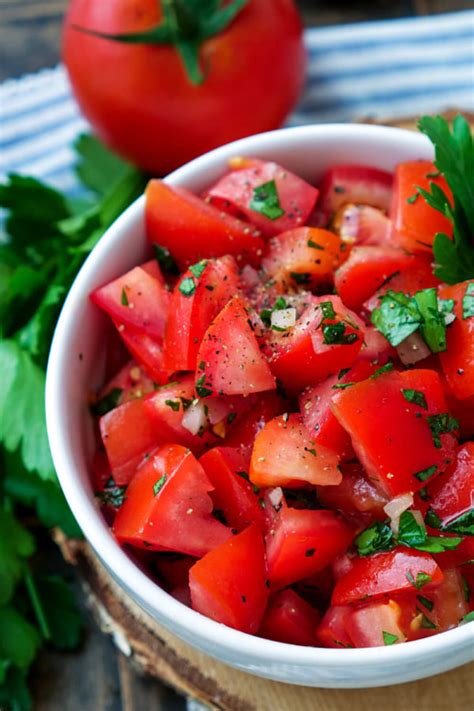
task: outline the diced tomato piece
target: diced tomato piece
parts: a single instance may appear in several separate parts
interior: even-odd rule
[[[103,492],[112,475],[109,463],[105,452],[100,449],[94,453],[91,465],[92,483],[94,493]]]
[[[452,224],[444,215],[428,205],[424,198],[416,192],[418,187],[428,190],[431,182],[441,188],[452,201],[451,192],[444,177],[440,175],[434,164],[428,161],[413,161],[399,164],[396,168],[393,195],[390,211],[390,216],[392,220],[395,238],[399,240],[401,246],[411,252],[431,251],[435,233],[442,232],[452,236]]]
[[[158,339],[162,339],[169,306],[170,295],[163,283],[150,272],[149,264],[136,267],[122,276],[91,293],[91,299],[111,316],[116,323],[130,326]],[[159,268],[154,262],[153,273]]]
[[[144,371],[134,360],[129,360],[102,389],[99,393],[97,397],[98,402],[107,397],[114,390],[118,396],[116,402],[117,406],[140,397],[154,390],[154,382],[146,375]]]
[[[342,369],[353,365],[362,347],[364,332],[362,324],[358,317],[346,308],[337,296],[325,296],[323,297],[313,297],[311,305],[305,310],[292,329],[285,333],[273,333],[272,338],[265,347],[272,371],[291,392],[297,392],[308,386],[314,385]],[[332,304],[336,318],[325,319],[320,303]],[[336,323],[341,332],[339,337],[332,338],[331,328],[327,333],[325,326],[333,327]]]
[[[190,584],[192,604],[195,610],[219,622],[247,633],[257,632],[264,614],[268,596],[268,589],[265,583],[265,568],[263,539],[261,529],[256,525],[252,525],[237,536],[233,537],[209,553],[190,569]]]
[[[351,606],[346,605],[344,606],[330,606],[326,611],[316,631],[316,636],[322,645],[330,648],[353,647],[352,641],[347,632],[347,621],[353,610]]]
[[[277,415],[283,412],[286,408],[286,404],[275,392],[266,392],[258,395],[251,403],[251,409],[241,414],[238,414],[228,433],[225,438],[225,446],[237,448],[244,454],[248,466],[250,462],[250,457],[255,438],[267,422]],[[212,399],[207,402],[211,403]]]
[[[297,593],[313,606],[315,606],[321,609],[326,609],[329,603],[334,583],[334,577],[332,571],[332,566],[329,566],[324,569],[302,580],[295,584],[295,589]]]
[[[428,494],[430,502],[430,508],[440,520],[442,527],[456,524],[458,528],[461,523],[458,519],[462,516],[466,517],[467,512],[471,511],[471,517],[474,518],[474,442],[468,442],[458,450],[456,461],[451,470],[428,487]],[[468,532],[463,529],[462,533]]]
[[[354,457],[354,453],[349,435],[340,424],[330,409],[330,400],[340,387],[349,383],[362,381],[374,373],[378,366],[365,359],[355,363],[349,370],[344,369],[339,375],[331,376],[317,385],[304,391],[299,398],[299,404],[304,423],[315,442],[331,449],[338,454],[343,461]]]
[[[164,367],[163,349],[160,342],[143,331],[136,330],[121,324],[115,323],[122,339],[126,346],[129,352],[137,361],[152,381],[158,385],[163,385],[168,381],[169,371]]]
[[[137,471],[127,489],[127,496],[114,521],[114,532],[119,542],[150,550],[171,550],[198,557],[202,556],[231,537],[231,531],[212,516],[213,505],[209,493],[213,488],[202,467],[189,450],[179,445],[172,444],[159,447]]]
[[[397,360],[397,352],[377,329],[372,326],[364,326],[364,343],[359,354],[359,359],[363,359],[368,360],[379,368],[390,360]]]
[[[423,590],[428,589],[440,583],[443,579],[443,573],[431,555],[403,547],[397,547],[392,551],[381,553],[364,558],[355,559],[352,568],[335,583],[332,599],[332,605],[342,605],[358,602],[367,598],[374,598],[406,591],[413,591],[413,584],[409,580],[416,580],[419,573],[430,576],[431,580],[424,585]]]
[[[334,271],[344,260],[348,254],[347,246],[336,234],[324,229],[308,227],[301,227],[296,229],[279,234],[271,239],[269,246],[269,251],[263,260],[262,265],[267,275],[285,287],[303,284],[308,288],[320,285],[331,285],[334,281]]]
[[[354,529],[333,511],[295,509],[287,507],[282,501],[266,535],[267,563],[268,577],[274,587],[280,588],[306,578],[323,569],[337,556],[345,552],[351,543],[354,536]],[[266,506],[271,508],[271,502],[266,496]]]
[[[318,646],[315,631],[320,619],[320,613],[290,588],[278,592],[270,599],[259,631],[259,635],[266,638],[281,642],[306,646]]]
[[[474,561],[474,536],[466,536],[457,547],[456,549],[443,552],[444,553],[434,554],[434,557],[439,565],[443,568],[459,566],[466,566],[467,569],[471,564],[474,568],[472,561]],[[455,534],[445,534],[448,535],[457,535]]]
[[[447,328],[447,349],[440,354],[440,361],[449,386],[453,393],[458,399],[463,400],[474,396],[474,315],[463,319],[463,309],[462,302],[467,293],[468,288],[472,289],[474,294],[474,279],[451,286],[442,286],[439,291],[439,296],[444,299],[455,299],[454,313],[457,319]]]
[[[387,211],[391,201],[393,177],[390,173],[370,166],[354,165],[338,165],[328,170],[324,175],[320,184],[320,193],[317,208],[323,215],[327,222],[341,206],[347,203],[352,203],[372,206]]]
[[[380,305],[380,298],[389,290],[406,294],[411,295],[422,289],[437,287],[440,283],[433,273],[432,258],[425,254],[420,254],[413,257],[412,261],[404,267],[402,271],[396,273],[376,292],[365,302],[364,309],[369,312]]]
[[[427,592],[423,589],[416,599],[416,615],[411,623],[412,637],[417,638],[438,633],[456,627],[469,610],[469,606],[465,596],[463,581],[460,572],[454,568],[443,569],[443,580],[438,586]]]
[[[182,270],[204,258],[217,257],[231,254],[243,263],[249,262],[255,265],[259,264],[264,244],[258,231],[234,217],[224,214],[216,208],[183,188],[168,185],[160,180],[154,179],[149,182],[145,192],[146,197],[145,220],[148,240],[167,248]]]
[[[468,398],[460,399],[456,398],[451,392],[446,382],[445,394],[449,410],[459,423],[460,438],[463,440],[474,440],[474,395]]]
[[[214,201],[219,208],[234,214],[239,212],[260,229],[264,235],[270,236],[299,227],[305,223],[312,210],[318,195],[318,190],[293,173],[272,162],[268,162],[253,158],[233,159],[231,164],[234,169],[225,175],[207,191],[206,196],[213,205]],[[256,209],[255,201],[265,201],[265,185],[272,183],[270,189],[275,190],[278,201],[275,216],[265,213],[265,209]]]
[[[354,646],[358,648],[365,647],[383,646],[389,644],[404,642],[406,638],[400,626],[401,609],[395,601],[391,600],[386,603],[382,602],[376,602],[351,611],[347,618],[347,631]]]
[[[234,297],[222,310],[207,329],[198,352],[198,370],[196,376],[196,386],[198,394],[202,388],[207,394],[246,395],[275,389],[275,379],[265,358],[260,351],[257,340],[249,323],[249,318],[245,304],[239,297]]]
[[[144,404],[144,410],[152,425],[157,443],[174,442],[191,448],[198,455],[205,447],[219,442],[209,429],[200,434],[193,434],[183,426],[182,422],[184,414],[195,398],[194,385],[194,378],[191,373],[180,377],[168,385],[162,387],[145,399]]]
[[[256,437],[250,464],[250,480],[259,487],[280,486],[300,486],[307,482],[313,485],[338,484],[343,479],[338,467],[339,457],[331,450],[321,445],[316,445],[298,414],[287,414],[275,418],[266,424]]]
[[[355,450],[369,477],[380,483],[391,497],[404,493],[416,491],[425,486],[428,479],[445,471],[454,457],[456,438],[452,431],[452,426],[439,377],[433,370],[412,370],[401,372],[388,372],[354,385],[337,393],[331,400],[331,408],[342,426],[349,432]],[[416,390],[424,396],[428,408],[407,399],[402,390]]]
[[[391,247],[361,246],[353,248],[347,260],[335,273],[335,284],[337,292],[346,306],[356,311],[360,311],[364,303],[382,286],[384,282],[395,274],[407,268],[413,262],[413,257],[398,249]]]
[[[335,231],[347,245],[389,245],[391,237],[391,221],[382,210],[367,205],[345,204],[337,212],[332,222],[332,227]]]
[[[169,594],[187,606],[191,607],[191,600],[189,586],[189,571],[196,561],[195,557],[165,553],[156,557],[156,565],[160,580]]]
[[[239,278],[237,266],[234,257],[226,256],[221,258],[203,261],[184,273],[173,291],[168,319],[166,324],[164,346],[164,358],[167,369],[171,372],[195,369],[198,349],[206,330],[212,321],[231,298],[239,292]]]
[[[115,482],[120,485],[128,484],[137,467],[145,455],[151,451],[158,443],[158,438],[152,423],[145,408],[145,401],[142,397],[127,402],[109,412],[100,418],[100,431]]]
[[[215,508],[223,513],[228,525],[240,532],[253,523],[258,523],[263,530],[264,522],[263,510],[254,488],[248,479],[248,460],[239,450],[228,447],[215,447],[200,457],[200,462],[213,486],[214,490],[211,495]]]
[[[338,486],[327,486],[318,488],[318,500],[325,506],[339,510],[345,514],[368,514],[382,521],[386,516],[383,507],[388,503],[388,499],[367,477],[362,466],[357,462],[341,464],[342,480]]]

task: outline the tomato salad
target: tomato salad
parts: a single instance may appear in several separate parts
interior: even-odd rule
[[[315,187],[278,164],[246,157],[231,160],[228,172],[201,196],[153,179],[146,189],[146,231],[155,256],[92,293],[92,300],[109,315],[116,331],[107,344],[109,364],[122,364],[94,401],[99,443],[93,465],[93,486],[116,538],[166,591],[200,613],[238,630],[293,644],[334,647],[361,647],[396,644],[433,635],[473,619],[474,566],[473,507],[474,450],[474,280],[445,284],[433,272],[433,238],[440,231],[452,236],[452,223],[424,199],[421,190],[439,187],[451,202],[450,188],[433,164],[421,161],[402,163],[393,174],[367,166],[335,165]]]

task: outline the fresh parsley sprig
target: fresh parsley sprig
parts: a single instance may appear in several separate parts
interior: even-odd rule
[[[0,707],[28,710],[31,706],[27,683],[28,670],[43,643],[66,650],[77,645],[82,624],[69,586],[61,578],[43,576],[33,556],[37,548],[35,535],[39,522],[49,529],[59,525],[68,536],[81,535],[57,482],[48,446],[44,410],[45,366],[56,321],[66,294],[85,258],[109,225],[143,190],[146,177],[111,153],[92,137],[82,135],[77,144],[79,177],[89,191],[85,199],[73,200],[32,178],[12,174],[0,188],[0,207],[6,212],[0,241],[0,435]]]
[[[457,115],[454,120],[451,130],[448,122],[441,116],[423,116],[418,123],[419,130],[427,136],[435,147],[435,166],[446,180],[453,196],[453,206],[444,190],[431,181],[429,191],[418,187],[417,192],[422,195],[429,205],[447,217],[453,225],[453,239],[444,233],[436,234],[433,247],[436,266],[435,275],[447,284],[454,284],[474,277],[474,142],[469,124],[463,116]]]

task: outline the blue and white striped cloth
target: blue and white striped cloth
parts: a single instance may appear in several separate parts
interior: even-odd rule
[[[322,122],[347,121],[357,117],[383,118],[437,112],[452,107],[474,111],[474,10],[427,17],[334,26],[307,30],[305,38],[309,53],[309,68],[306,89],[299,105],[289,121],[290,125]],[[78,133],[90,128],[80,114],[71,93],[64,67],[60,65],[17,80],[9,80],[0,85],[0,180],[7,172],[14,171],[44,179],[65,191],[75,192],[77,185],[73,170],[74,154],[71,145]]]

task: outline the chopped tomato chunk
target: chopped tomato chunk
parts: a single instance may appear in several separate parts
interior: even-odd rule
[[[148,240],[167,248],[182,270],[204,258],[219,257],[228,254],[234,255],[241,263],[249,262],[255,265],[259,264],[263,248],[263,243],[259,231],[234,217],[225,214],[183,188],[168,185],[160,180],[151,180],[148,184],[146,191],[145,221]]]
[[[447,349],[440,354],[440,361],[449,386],[453,393],[458,399],[463,400],[474,396],[474,316],[463,316],[463,301],[468,293],[469,288],[474,295],[474,280],[450,286],[442,286],[439,291],[439,296],[444,299],[455,299],[454,312],[456,319],[447,330]]]
[[[202,392],[211,395],[223,394],[228,395],[247,395],[273,389],[275,388],[275,379],[265,358],[261,352],[255,335],[250,324],[245,304],[240,298],[235,297],[222,310],[210,325],[205,334],[198,353],[198,368],[196,376],[196,386],[198,394]]]
[[[256,633],[263,617],[268,597],[268,589],[265,583],[265,572],[264,549],[262,534],[258,526],[253,525],[207,554],[190,569],[190,584],[192,605],[195,610],[219,622],[247,633]]]
[[[430,508],[439,519],[442,526],[446,526],[457,529],[459,533],[466,533],[473,530],[474,512],[474,442],[468,442],[458,450],[456,462],[444,476],[437,479],[428,489]]]
[[[348,245],[390,245],[391,235],[391,222],[382,210],[367,205],[345,204],[337,212],[332,222],[332,227],[341,238]]]
[[[266,638],[286,643],[307,646],[317,646],[316,629],[321,616],[318,611],[291,589],[287,589],[277,592],[270,600],[266,612],[259,630],[259,635]]]
[[[339,165],[328,170],[323,177],[320,184],[320,195],[317,206],[327,222],[341,206],[347,203],[352,203],[368,205],[387,211],[390,205],[393,176],[388,172],[368,166],[356,165]]]
[[[370,647],[388,645],[404,642],[406,638],[400,626],[401,611],[399,606],[393,599],[386,602],[377,602],[352,610],[347,619],[347,630],[354,647]]]
[[[267,162],[252,158],[238,158],[231,162],[233,170],[225,175],[206,192],[207,199],[221,209],[242,215],[261,230],[264,235],[271,236],[304,225],[313,208],[319,191],[293,173],[272,162]]]
[[[324,485],[324,484],[339,484],[343,477],[338,467],[339,457],[329,449],[321,445],[316,445],[303,423],[300,414],[278,416],[266,424],[256,437],[250,464],[250,479],[256,486],[300,486],[305,483]]]

